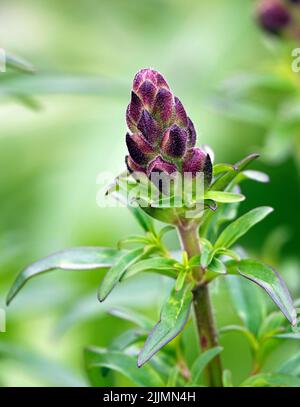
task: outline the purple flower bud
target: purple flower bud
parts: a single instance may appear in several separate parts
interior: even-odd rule
[[[142,113],[141,117],[137,125],[138,130],[142,133],[146,140],[152,145],[156,145],[159,139],[160,134],[160,130],[159,126],[157,122],[150,114],[145,108]]]
[[[143,107],[142,101],[140,99],[135,92],[131,91],[131,99],[130,103],[127,108],[126,115],[126,119],[128,127],[133,131],[132,128],[134,128],[140,117],[142,113]]]
[[[163,172],[170,175],[177,172],[177,168],[175,164],[170,163],[164,160],[161,156],[158,156],[148,164],[147,171],[149,177],[152,173],[156,172],[160,173]]]
[[[146,174],[146,173],[145,169],[136,163],[134,161],[128,154],[125,158],[125,162],[128,170],[130,173],[137,172],[141,172]]]
[[[195,146],[197,137],[196,131],[193,123],[189,117],[188,120],[188,147],[190,147],[190,148]]]
[[[140,98],[146,106],[152,108],[156,94],[156,88],[153,84],[153,83],[147,80],[142,83],[137,92]]]
[[[168,90],[164,88],[161,88],[157,94],[154,104],[153,111],[154,116],[158,118],[164,125],[168,125],[168,124],[172,117],[174,112],[174,99],[172,93]]]
[[[188,118],[184,108],[180,100],[176,97],[175,98],[175,107],[176,121],[179,125],[184,127],[188,127]]]
[[[131,135],[131,134],[127,133],[126,136],[126,142],[129,153],[131,157],[135,162],[136,163],[142,166],[145,166],[154,156],[154,151],[150,144],[146,141],[140,133],[135,133]]]
[[[135,76],[133,83],[133,90],[137,92],[142,83],[147,80],[153,83],[153,85],[157,87],[157,88],[164,87],[168,89],[169,89],[169,87],[163,76],[158,72],[152,69],[148,68],[144,68],[139,71]]]
[[[209,155],[199,148],[194,147],[188,151],[184,158],[182,169],[183,173],[192,173],[193,176],[195,176],[199,173],[203,172],[205,182],[208,186],[211,182],[212,178],[212,165],[211,160]]]
[[[188,139],[187,132],[183,129],[182,129],[175,124],[169,128],[165,131],[162,139],[161,148],[163,153],[168,156],[174,158],[182,158],[186,152],[187,144],[187,137]]]
[[[275,34],[280,34],[280,31],[287,26],[288,26],[291,21],[291,17],[288,9],[285,5],[281,0],[263,0],[259,5],[257,11],[257,15],[259,23],[262,27],[262,28],[270,33]]]

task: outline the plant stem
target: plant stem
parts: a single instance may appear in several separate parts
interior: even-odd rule
[[[202,352],[219,345],[215,325],[210,298],[209,288],[207,284],[200,284],[205,271],[200,266],[194,269],[194,277],[199,284],[196,287],[193,292],[193,304],[196,320],[196,327]],[[189,258],[190,258],[201,253],[201,248],[198,230],[199,228],[198,224],[191,222],[178,226],[178,231],[181,241],[183,249],[187,252]],[[208,386],[213,387],[222,387],[222,369],[220,356],[218,354],[210,363],[207,367],[205,373]]]

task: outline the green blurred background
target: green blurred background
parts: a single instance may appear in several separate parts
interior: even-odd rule
[[[253,20],[253,0],[216,0],[209,2],[194,0],[98,0],[72,1],[2,0],[0,7],[0,46],[22,56],[33,63],[38,72],[35,76],[11,77],[12,91],[1,91],[1,86],[7,86],[6,73],[0,73],[0,298],[0,307],[5,308],[5,295],[16,274],[28,263],[57,250],[78,245],[116,245],[118,240],[140,230],[127,209],[99,208],[96,203],[96,176],[102,171],[111,171],[117,175],[124,167],[126,125],[124,112],[128,102],[132,77],[140,67],[153,67],[165,75],[174,93],[180,97],[197,128],[199,143],[207,143],[214,149],[217,161],[234,162],[251,152],[262,151],[266,137],[266,127],[222,114],[214,105],[215,91],[225,79],[239,72],[254,71],[264,64],[271,64],[274,56],[266,50],[265,39]],[[11,357],[0,358],[0,386],[80,385],[86,382],[83,367],[82,349],[89,344],[107,346],[115,335],[123,330],[128,324],[105,314],[110,305],[124,305],[141,310],[157,320],[160,305],[168,290],[168,283],[154,275],[141,276],[120,285],[107,305],[98,303],[95,291],[103,275],[101,271],[79,273],[58,271],[31,281],[7,312],[7,333],[0,333],[0,346],[9,350]],[[263,242],[276,230],[288,231],[288,236],[276,265],[285,278],[295,297],[300,295],[299,246],[297,235],[300,228],[298,159],[288,154],[280,161],[266,161],[263,156],[254,166],[265,171],[272,177],[269,184],[244,183],[244,192],[249,199],[241,205],[241,213],[252,207],[266,204],[275,207],[275,213],[251,232],[243,242],[247,249],[262,257]],[[250,352],[244,339],[233,334],[221,340],[225,347],[223,357],[225,366],[232,369],[234,382],[242,380],[250,370]],[[218,324],[236,321],[226,290],[221,283],[213,289]],[[131,383],[120,376],[110,374],[102,383],[110,385],[126,385]],[[284,350],[270,358],[270,366],[300,345],[287,344]],[[32,99],[20,99],[21,94],[33,94]],[[178,244],[174,235],[169,244],[174,247]]]

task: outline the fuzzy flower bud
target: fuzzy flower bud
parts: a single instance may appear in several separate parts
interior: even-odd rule
[[[151,69],[142,69],[134,77],[131,99],[126,112],[126,119],[128,127],[131,132],[126,134],[126,142],[129,154],[126,158],[126,163],[130,172],[139,171],[146,173],[150,177],[155,172],[169,175],[176,172],[188,172],[196,176],[196,172],[204,172],[206,184],[211,183],[212,173],[212,167],[209,155],[199,148],[194,148],[197,136],[194,125],[188,116],[181,101],[174,96],[163,76],[158,72]]]
[[[262,28],[272,34],[280,34],[283,29],[287,27],[290,23],[292,18],[291,17],[288,7],[284,4],[282,0],[263,0],[258,6],[257,11],[257,15],[258,21]]]

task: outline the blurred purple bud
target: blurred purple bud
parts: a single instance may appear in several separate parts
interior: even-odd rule
[[[140,133],[135,133],[131,135],[131,134],[127,133],[126,136],[126,142],[129,153],[132,159],[138,164],[144,166],[153,158],[154,152],[153,148],[151,146],[143,137]]]
[[[188,119],[188,147],[190,148],[195,146],[197,137],[196,131],[193,123],[189,117]]]
[[[154,104],[153,110],[153,114],[160,119],[163,123],[163,124],[167,125],[171,118],[172,118],[174,110],[174,99],[172,93],[168,90],[164,88],[161,88],[157,94]]]
[[[279,34],[281,30],[287,26],[291,21],[291,17],[288,9],[285,5],[281,0],[264,0],[258,5],[257,12],[257,17],[259,22],[263,29],[273,34]]]
[[[176,121],[180,126],[187,127],[188,125],[188,118],[185,110],[180,100],[176,97],[175,98],[175,105]]]
[[[175,158],[182,158],[186,152],[187,144],[187,132],[183,129],[182,129],[175,124],[169,128],[165,131],[162,139],[161,148],[163,153],[170,157]]]
[[[158,124],[156,121],[149,113],[145,108],[142,113],[141,117],[137,125],[138,130],[140,130],[143,135],[148,142],[153,145],[157,144],[157,142],[159,138],[160,133],[160,129]]]
[[[163,172],[169,174],[169,175],[174,173],[177,172],[177,168],[175,164],[170,163],[164,160],[159,156],[158,156],[148,164],[147,172],[149,177],[153,172],[157,172],[159,173]]]

